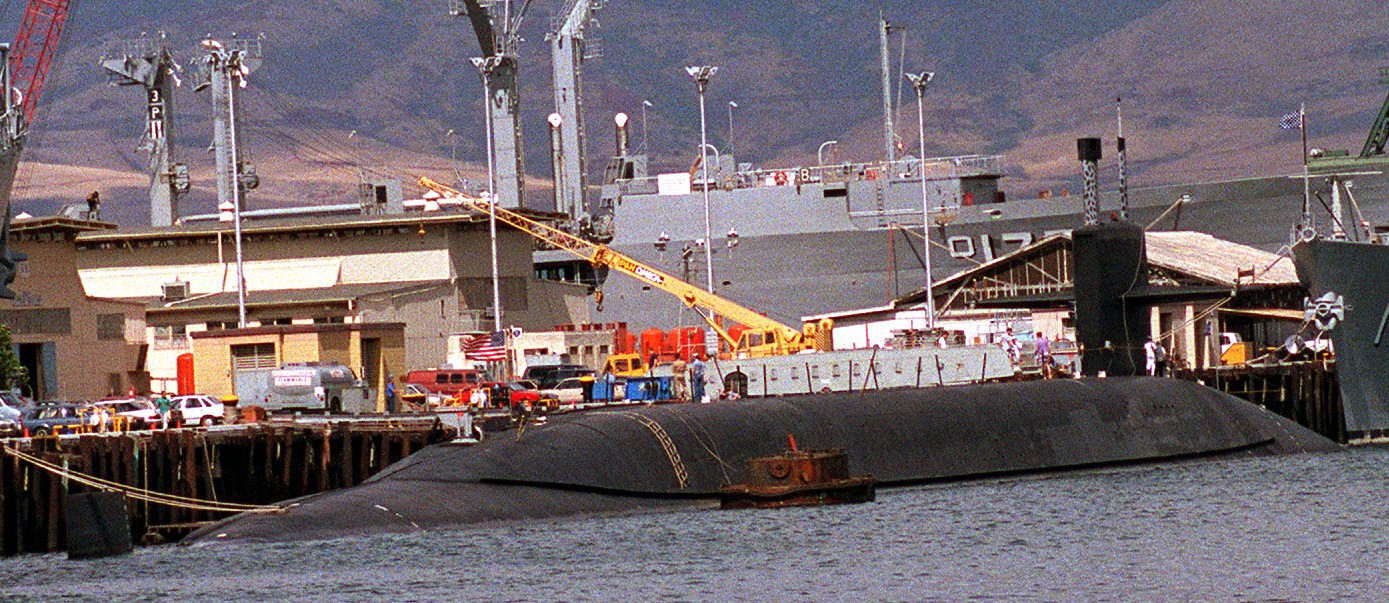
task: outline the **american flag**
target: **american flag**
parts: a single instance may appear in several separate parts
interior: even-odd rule
[[[465,336],[462,342],[463,350],[467,359],[488,362],[504,361],[506,357],[506,338],[504,332],[499,331],[488,334],[478,334]]]
[[[1301,129],[1303,126],[1303,115],[1300,110],[1283,115],[1279,122],[1280,129]]]

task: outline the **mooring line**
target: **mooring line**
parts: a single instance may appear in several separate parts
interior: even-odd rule
[[[211,501],[156,492],[95,477],[63,467],[8,446],[3,446],[4,452],[61,478],[103,491],[117,491],[137,500],[168,506],[207,511],[236,513],[240,512],[265,513],[281,511],[281,507],[270,505],[256,505]]]

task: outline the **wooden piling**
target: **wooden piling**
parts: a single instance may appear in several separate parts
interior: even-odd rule
[[[319,421],[315,423],[275,422],[214,431],[195,429],[7,440],[3,445],[60,465],[66,460],[71,470],[134,488],[200,499],[247,504],[270,504],[294,497],[355,485],[423,446],[446,440],[447,432],[430,417],[403,424],[366,421]],[[0,555],[66,550],[65,506],[68,492],[91,491],[6,453],[0,459]],[[175,541],[200,523],[222,518],[226,514],[131,500],[128,510],[132,535],[150,542]]]
[[[1345,443],[1348,439],[1334,360],[1319,360],[1264,366],[1244,366],[1175,371],[1174,377],[1201,382],[1211,387],[1261,406],[1337,442]]]

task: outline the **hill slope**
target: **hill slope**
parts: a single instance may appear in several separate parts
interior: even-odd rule
[[[1114,135],[1114,98],[1122,95],[1135,185],[1293,172],[1299,163],[1297,135],[1276,128],[1279,116],[1307,102],[1312,145],[1357,150],[1385,92],[1374,80],[1375,69],[1389,62],[1389,14],[1375,1],[1233,3],[1214,0],[1115,0],[1100,10],[1076,0],[1000,4],[953,0],[930,3],[884,0],[883,11],[900,30],[891,39],[893,68],[938,73],[925,98],[928,154],[1005,153],[1011,177],[1003,185],[1017,197],[1044,188],[1077,187],[1074,137]],[[45,214],[98,188],[108,200],[106,215],[132,225],[146,221],[144,155],[138,149],[143,99],[135,89],[108,87],[97,63],[113,42],[164,30],[191,83],[197,66],[196,41],[209,33],[224,38],[235,32],[263,32],[265,61],[243,96],[246,143],[264,183],[251,197],[251,205],[349,202],[361,169],[400,175],[447,175],[455,159],[475,182],[485,173],[480,82],[466,60],[478,53],[476,39],[463,19],[446,15],[446,2],[373,0],[125,1],[77,4],[49,84],[15,195],[18,208]],[[604,57],[587,63],[585,80],[591,169],[612,151],[611,114],[631,113],[639,138],[642,100],[651,101],[646,134],[656,167],[672,171],[689,166],[699,138],[696,96],[683,66],[708,63],[722,68],[708,93],[710,141],[762,166],[809,163],[823,140],[838,140],[838,160],[873,160],[882,156],[882,115],[875,7],[819,0],[769,3],[612,0],[598,15]],[[536,1],[524,24],[522,102],[532,194],[544,197],[549,168],[544,116],[553,110],[545,29],[561,1]],[[185,85],[176,95],[176,152],[193,170],[196,191],[184,202],[183,213],[211,213],[216,202],[211,174],[209,98]],[[898,134],[907,153],[917,147],[915,95],[906,87],[896,91]],[[0,22],[18,24],[15,12]]]

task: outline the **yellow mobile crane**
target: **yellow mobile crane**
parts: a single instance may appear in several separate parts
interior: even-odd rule
[[[732,349],[734,357],[749,358],[793,354],[808,350],[828,351],[832,349],[831,322],[808,323],[800,330],[783,324],[725,298],[697,287],[608,247],[585,240],[551,226],[500,207],[493,207],[484,199],[470,196],[426,177],[418,177],[419,185],[440,195],[451,198],[476,211],[487,212],[495,209],[496,218],[548,244],[571,253],[599,267],[614,269],[673,295],[698,313]],[[715,319],[715,315],[748,327],[736,339]],[[602,301],[601,288],[594,292],[600,308]]]

